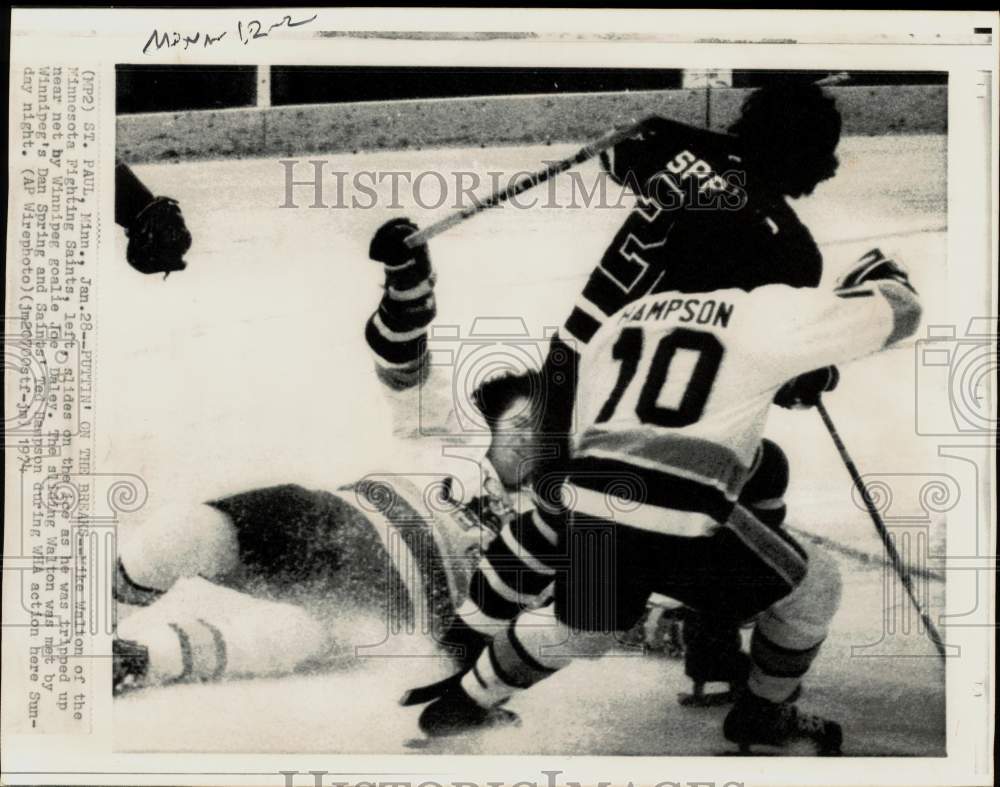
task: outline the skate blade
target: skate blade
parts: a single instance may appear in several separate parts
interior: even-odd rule
[[[487,718],[478,723],[441,728],[434,731],[425,731],[423,739],[410,739],[404,745],[409,748],[426,748],[434,741],[451,738],[456,738],[500,728],[520,727],[522,722],[520,717],[517,713],[501,708],[495,708]]]
[[[735,701],[735,696],[733,692],[729,691],[723,692],[716,692],[697,694],[683,692],[678,694],[678,702],[681,706],[701,708],[717,707],[729,704]]]
[[[844,756],[841,748],[825,750],[819,747],[815,742],[805,741],[798,741],[783,747],[763,743],[745,744],[739,744],[737,751],[727,751],[719,752],[716,756],[759,757],[823,757]]]

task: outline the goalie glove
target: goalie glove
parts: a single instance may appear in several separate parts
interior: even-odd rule
[[[821,394],[835,389],[839,381],[839,372],[836,366],[830,366],[811,371],[794,378],[781,387],[775,396],[774,403],[786,409],[803,409],[814,407],[819,401]]]
[[[161,196],[155,198],[139,212],[125,229],[128,240],[126,256],[130,265],[144,274],[165,273],[182,270],[187,266],[182,256],[191,248],[192,238],[177,202],[170,198]]]

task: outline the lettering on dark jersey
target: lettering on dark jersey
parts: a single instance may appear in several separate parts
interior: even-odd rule
[[[684,149],[666,164],[665,168],[653,175],[648,181],[646,191],[658,208],[670,210],[690,205],[698,208],[732,210],[742,208],[746,202],[746,194],[734,177],[737,173],[725,173],[729,178],[722,176],[707,162],[688,149]]]
[[[623,310],[619,318],[619,323],[658,320],[672,318],[678,322],[728,327],[734,308],[733,304],[725,301],[710,299],[704,300],[697,298],[674,298],[651,301],[647,301]]]

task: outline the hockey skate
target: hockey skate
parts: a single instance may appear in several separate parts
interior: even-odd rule
[[[748,655],[742,651],[739,626],[733,622],[718,621],[693,610],[686,610],[683,626],[685,673],[693,682],[692,692],[678,694],[678,701],[684,707],[714,707],[732,703],[745,686],[750,672],[750,660]],[[728,691],[706,691],[707,683],[728,683]]]
[[[489,639],[468,626],[461,618],[457,617],[439,641],[439,643],[452,649],[456,668],[460,674],[471,668],[482,651],[489,644]],[[439,697],[453,686],[457,678],[453,675],[443,680],[408,690],[400,698],[399,703],[404,706],[409,706],[423,704]]]
[[[690,693],[682,692],[678,694],[678,703],[686,707],[715,707],[733,702],[745,686],[749,675],[750,667],[750,657],[741,651],[736,651],[725,660],[714,662],[713,669],[699,671],[693,676],[688,665],[688,676],[692,677],[693,687]],[[705,691],[707,683],[728,683],[728,690],[720,691]]]
[[[466,694],[456,682],[453,686],[427,706],[421,713],[419,720],[420,730],[430,737],[441,737],[458,735],[477,729],[517,725],[521,722],[517,714],[500,706],[485,708],[479,705]]]
[[[772,747],[784,747],[794,742],[807,741],[814,744],[818,756],[840,756],[843,734],[841,726],[837,723],[818,716],[802,712],[794,702],[795,695],[787,701],[779,703],[772,702],[745,691],[740,696],[724,721],[723,730],[725,737],[738,745],[740,755],[752,755],[751,745],[760,745]]]
[[[622,644],[634,647],[642,647],[647,653],[679,660],[684,654],[682,627],[685,611],[683,607],[658,594],[653,594],[647,604],[645,611],[638,621],[622,635]]]
[[[116,696],[130,689],[135,688],[142,684],[148,670],[149,660],[147,648],[132,640],[116,638],[112,641],[113,653],[113,694]]]

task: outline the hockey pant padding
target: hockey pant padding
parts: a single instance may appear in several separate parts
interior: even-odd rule
[[[828,632],[829,625],[839,605],[841,594],[841,580],[839,570],[834,560],[814,545],[804,546],[808,554],[807,570],[802,580],[794,589],[759,616],[751,639],[751,657],[753,664],[750,679],[751,691],[776,702],[785,699],[797,686],[802,675],[807,672]]]
[[[744,522],[739,533],[724,526],[703,537],[670,536],[575,513],[571,515],[564,539],[568,567],[555,575],[555,602],[537,610],[524,610],[482,654],[474,669],[463,680],[463,686],[480,704],[489,705],[565,666],[575,655],[595,655],[612,644],[617,633],[629,629],[643,613],[649,595],[655,591],[724,620],[741,621],[767,609],[791,592],[795,582],[805,576],[805,556],[796,546],[761,523]]]

